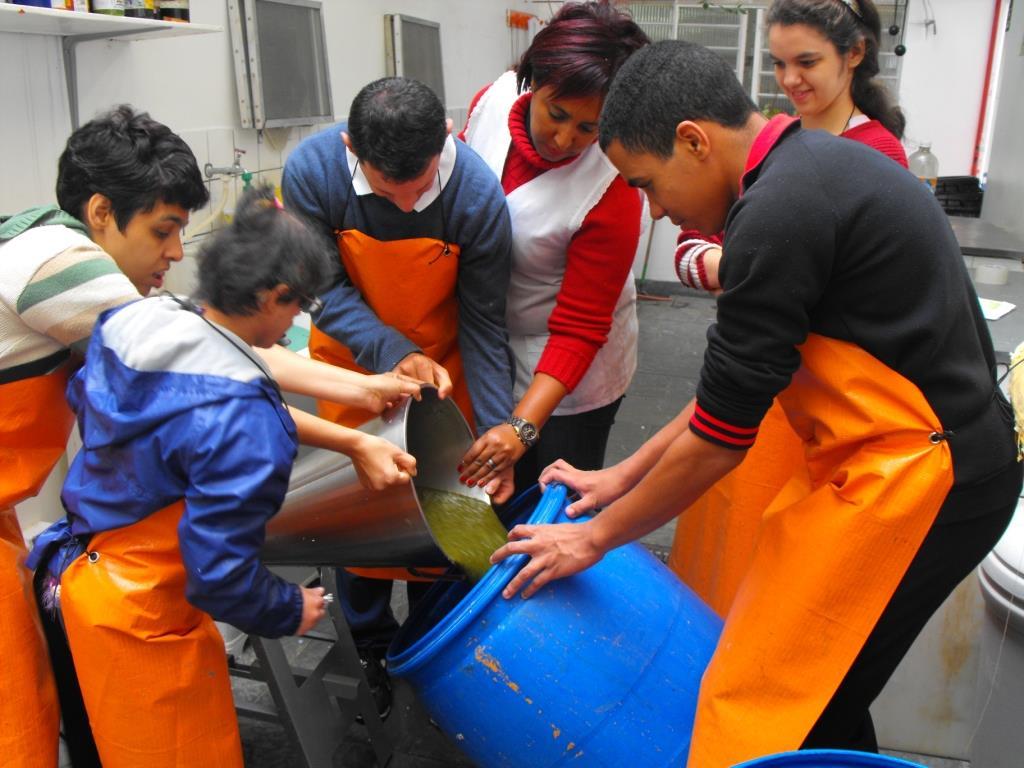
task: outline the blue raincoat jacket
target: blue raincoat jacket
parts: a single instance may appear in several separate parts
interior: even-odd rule
[[[155,297],[104,312],[91,337],[86,363],[68,384],[68,400],[77,417],[84,445],[71,466],[61,495],[67,515],[39,536],[28,562],[30,569],[44,564],[56,576],[85,551],[92,534],[130,525],[183,498],[184,512],[177,530],[187,577],[186,597],[194,606],[245,631],[271,638],[295,633],[302,617],[302,596],[298,587],[274,575],[259,560],[266,522],[281,507],[297,447],[295,426],[268,371],[244,341],[225,329],[212,327],[204,318],[166,297]]]

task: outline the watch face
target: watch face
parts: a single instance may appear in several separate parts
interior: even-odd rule
[[[531,442],[537,439],[538,433],[537,428],[531,423],[525,422],[520,425],[520,433],[525,441]]]

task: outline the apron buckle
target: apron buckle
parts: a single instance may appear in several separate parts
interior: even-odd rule
[[[100,553],[97,551],[89,551],[87,554],[88,561],[91,563],[95,563],[99,561],[100,557]]]
[[[951,438],[954,434],[952,430],[941,431],[932,432],[929,436],[929,441],[934,445],[940,444],[942,442]]]
[[[448,257],[452,252],[451,248],[447,241],[445,241],[444,245],[439,254],[429,261],[427,265],[432,265],[437,262],[440,258],[444,257]]]

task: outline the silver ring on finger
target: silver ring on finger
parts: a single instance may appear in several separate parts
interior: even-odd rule
[[[488,458],[485,462],[490,469],[495,471],[497,470],[497,466],[495,462],[494,463],[493,458]]]

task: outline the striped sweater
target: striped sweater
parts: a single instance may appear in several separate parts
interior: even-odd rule
[[[46,358],[68,348],[83,354],[98,316],[105,310],[140,298],[138,292],[111,257],[84,235],[62,225],[49,225],[31,229],[0,246],[0,374]]]

